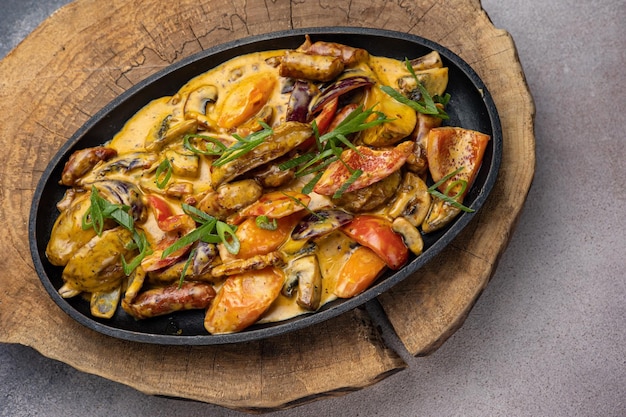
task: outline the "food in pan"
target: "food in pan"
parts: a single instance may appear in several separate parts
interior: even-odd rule
[[[93,317],[111,318],[116,312],[143,319],[190,309],[206,309],[204,326],[211,335],[238,332],[255,323],[274,322],[314,311],[336,298],[351,298],[369,288],[386,268],[397,270],[423,251],[422,235],[444,228],[464,209],[463,201],[478,172],[490,136],[460,127],[445,126],[448,72],[437,52],[405,61],[371,55],[365,50],[331,42],[312,41],[308,36],[298,49],[263,51],[237,57],[195,77],[173,95],[156,99],[137,112],[111,140],[101,146],[75,151],[66,163],[59,182],[69,188],[57,206],[60,211],[45,252],[51,264],[63,267],[62,297],[88,297]]]

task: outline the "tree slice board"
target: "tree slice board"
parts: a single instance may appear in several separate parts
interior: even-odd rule
[[[55,12],[0,63],[0,108],[4,118],[1,140],[0,169],[0,244],[2,248],[0,287],[0,342],[30,345],[43,354],[80,369],[133,387],[145,393],[187,398],[251,412],[288,408],[325,397],[344,394],[375,383],[407,367],[404,361],[382,339],[377,326],[365,309],[357,309],[329,321],[293,333],[256,342],[217,346],[159,346],[121,341],[94,332],[73,321],[54,304],[42,286],[31,262],[28,240],[28,214],[35,187],[48,162],[77,129],[108,102],[144,78],[193,53],[238,38],[286,29],[321,26],[347,26],[381,28],[419,35],[448,47],[472,66],[486,84],[499,110],[504,136],[504,153],[498,181],[487,203],[461,235],[421,271],[377,299],[404,346],[413,355],[427,355],[436,349],[461,325],[490,278],[516,224],[532,181],[535,161],[533,127],[534,107],[511,36],[493,26],[478,0],[418,0],[411,2],[390,2],[381,0],[233,2],[218,0],[186,0],[178,2],[114,0],[109,2],[78,0]]]

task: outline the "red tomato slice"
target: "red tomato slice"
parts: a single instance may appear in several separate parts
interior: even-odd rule
[[[360,244],[369,248],[377,255],[392,269],[397,270],[405,264],[408,258],[408,249],[401,236],[393,231],[391,222],[384,218],[372,215],[358,215],[350,223],[342,227],[343,232]]]
[[[268,193],[263,195],[256,202],[245,208],[240,212],[240,216],[244,217],[259,216],[264,215],[270,218],[280,218],[285,217],[294,213],[305,209],[311,200],[310,196],[298,192],[288,191],[277,191]]]
[[[364,173],[353,183],[347,188],[346,192],[352,191],[366,187],[385,178],[402,167],[408,157],[412,153],[414,142],[407,141],[400,144],[394,148],[388,148],[374,149],[364,146],[356,146],[357,152],[351,149],[347,149],[342,152],[341,157],[342,161],[336,161],[330,164],[314,188],[315,192],[322,195],[333,195],[352,175],[344,163],[354,170],[359,169]]]
[[[426,146],[426,155],[430,172],[435,183],[447,175],[462,167],[464,169],[438,187],[441,192],[445,192],[451,182],[458,180],[463,180],[467,182],[467,187],[464,194],[460,196],[462,200],[474,181],[481,164],[486,147],[491,136],[475,131],[456,127],[441,127],[431,129],[428,136]]]
[[[230,277],[226,280],[209,308],[205,317],[204,325],[207,331],[212,334],[230,333],[240,331],[256,322],[278,296],[283,285],[285,277],[280,269],[270,267],[259,271],[252,271],[239,274]]]
[[[321,113],[314,119],[316,123],[320,136],[324,134],[328,131],[337,111],[338,103],[338,97],[335,97],[323,106]]]
[[[314,121],[315,121],[319,134],[322,135],[327,132],[337,110],[338,98],[334,98],[324,105],[319,115],[315,117]],[[299,150],[305,151],[312,147],[315,143],[315,137],[312,136],[296,148]]]
[[[355,110],[357,109],[359,105],[355,103],[351,103],[346,105],[340,110],[336,114],[327,130],[327,131],[331,131],[334,129],[343,121]]]
[[[170,217],[174,214],[170,206],[167,202],[160,198],[151,194],[146,196],[149,205],[152,209],[160,229],[164,230],[161,227],[161,222]]]

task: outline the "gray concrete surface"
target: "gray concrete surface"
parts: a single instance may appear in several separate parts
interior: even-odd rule
[[[284,416],[626,416],[626,208],[626,75],[626,2],[622,0],[486,0],[482,3],[495,25],[512,33],[536,104],[537,169],[535,179],[517,229],[489,287],[485,291],[462,328],[433,355],[425,358],[409,358],[409,369],[355,393],[268,415]],[[0,345],[0,416],[239,416],[244,414],[207,404],[148,396],[120,384],[80,372],[64,364],[46,358],[29,348],[17,345]],[[64,1],[60,0],[23,1],[4,4],[0,19],[0,57],[4,55]]]

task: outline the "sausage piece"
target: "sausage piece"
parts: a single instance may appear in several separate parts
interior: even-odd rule
[[[185,282],[179,287],[178,283],[173,284],[166,287],[155,288],[142,292],[130,303],[122,299],[122,308],[129,314],[138,319],[144,319],[172,313],[177,311],[207,308],[216,295],[216,293],[212,285],[206,283],[192,282]]]
[[[340,58],[331,56],[313,55],[309,55],[301,52],[293,51],[287,51],[283,57],[279,69],[279,75],[290,78],[311,80],[315,81],[326,82],[334,79],[343,71],[344,65]]]
[[[362,62],[366,62],[369,58],[369,54],[367,50],[353,47],[337,43],[320,41],[312,43],[309,36],[306,34],[306,41],[297,50],[309,54],[328,56],[332,56],[340,58],[345,66],[348,67]]]

